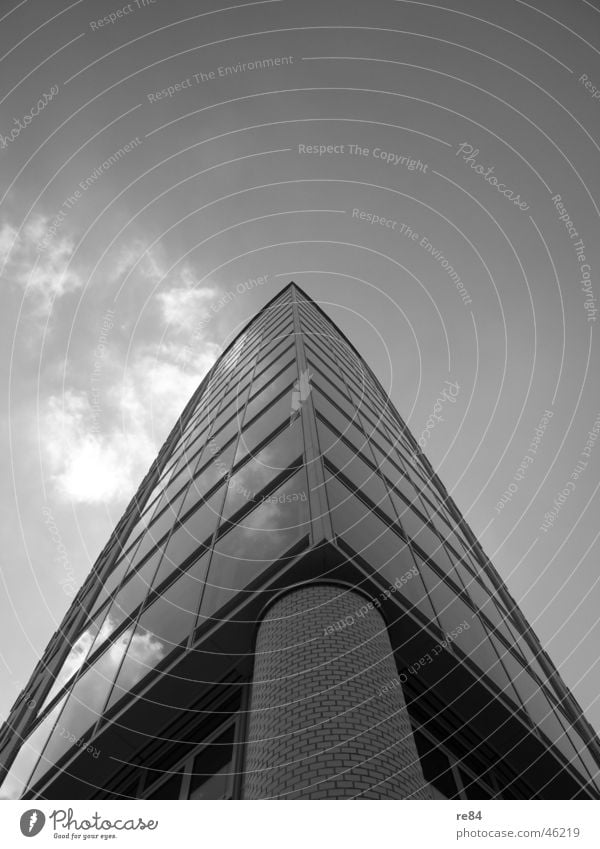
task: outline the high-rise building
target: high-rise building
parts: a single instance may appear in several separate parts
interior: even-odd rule
[[[199,386],[71,606],[1,731],[0,751],[6,772],[1,793],[8,798],[352,798],[583,799],[600,797],[598,740],[567,687],[370,368],[326,314],[294,284],[290,284],[243,329]]]

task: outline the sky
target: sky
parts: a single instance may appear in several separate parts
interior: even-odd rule
[[[453,0],[436,4],[404,0],[262,0],[244,3],[134,0],[130,3],[3,0],[0,4],[0,216],[2,433],[0,632],[0,716],[4,718],[179,414],[204,374],[246,321],[292,279],[314,298],[352,340],[379,377],[596,729],[600,731],[598,472],[600,467],[597,317],[599,246],[600,5],[586,0]]]

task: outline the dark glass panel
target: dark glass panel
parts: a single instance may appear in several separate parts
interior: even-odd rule
[[[41,706],[40,711],[43,711],[47,704],[49,704],[62,687],[66,684],[81,667],[88,655],[100,627],[100,622],[98,618],[97,620],[89,621],[87,626],[73,644],[71,649],[60,669],[49,692]]]
[[[420,561],[419,568],[445,633],[452,634],[451,647],[460,649],[471,660],[511,699],[518,704],[518,699],[496,652],[491,637],[477,616],[430,567],[427,563]],[[461,624],[463,627],[458,634],[456,632]]]
[[[144,798],[149,799],[166,800],[179,799],[181,791],[183,772],[179,771],[173,775],[153,790],[146,796]]]
[[[250,502],[266,485],[293,462],[301,456],[303,448],[301,426],[300,422],[296,421],[293,426],[285,429],[244,465],[228,480],[227,491],[222,517],[223,522],[231,516],[239,509]]]
[[[290,419],[291,409],[291,392],[286,391],[279,400],[275,401],[270,408],[261,415],[242,432],[238,445],[235,461],[236,465],[246,454],[253,452],[262,441],[280,425],[285,421]]]
[[[551,703],[536,680],[521,665],[504,646],[500,652],[502,660],[526,710],[534,725],[538,726],[560,750],[569,762],[577,757],[575,750],[555,712]]]
[[[18,799],[23,795],[29,779],[50,734],[58,716],[64,705],[66,696],[64,696],[27,738],[23,742],[1,786],[0,793],[0,799]]]
[[[294,356],[294,346],[291,340],[287,339],[267,346],[261,354],[257,364],[255,374],[253,380],[253,386],[260,382],[263,386],[274,376],[283,361]]]
[[[109,596],[117,587],[120,583],[130,565],[130,559],[125,557],[115,565],[112,570],[102,585],[101,590],[90,612],[90,616],[94,614],[106,600]]]
[[[195,563],[172,584],[142,613],[130,643],[107,707],[111,707],[122,696],[132,688],[190,634],[194,626],[206,575],[207,557],[202,557]]]
[[[395,586],[399,593],[412,605],[418,608],[427,619],[437,624],[435,614],[429,601],[420,577],[416,573],[415,562],[409,547],[339,481],[328,475],[326,481],[326,485],[334,532],[347,542],[350,547],[384,577],[386,581]]]
[[[297,542],[309,533],[308,493],[305,475],[303,471],[295,474],[251,512],[245,516],[239,525],[234,526],[218,540],[215,545],[211,563],[209,579],[202,603],[202,616],[206,618],[232,598],[236,590],[241,590],[256,577],[273,561],[283,555]]]
[[[151,586],[162,553],[157,550],[146,562],[143,566],[131,575],[118,591],[109,610],[109,614],[123,622],[144,600]]]
[[[241,413],[236,412],[231,419],[224,424],[218,431],[216,430],[212,433],[211,438],[208,444],[214,443],[220,446],[224,446],[241,430]]]
[[[462,769],[459,768],[460,777],[463,785],[465,795],[467,799],[490,799],[494,798],[493,792],[484,784],[476,780]]]
[[[441,541],[434,531],[414,509],[405,505],[404,511],[400,514],[400,523],[403,530],[408,539],[417,544],[426,555],[435,561],[441,560],[440,566],[446,573],[451,570],[448,558],[445,552]]]
[[[306,340],[304,345],[307,358],[307,361],[311,361],[317,368],[327,376],[329,380],[339,383],[341,382],[341,374],[333,357],[325,357],[322,351],[318,352],[315,345],[311,345]]]
[[[246,409],[244,421],[250,421],[259,413],[263,411],[268,405],[274,399],[287,387],[291,390],[293,382],[296,380],[298,375],[295,361],[292,361],[285,370],[274,379],[263,389],[253,396],[249,402]]]
[[[177,488],[166,494],[167,498],[160,506],[160,513],[158,510],[156,515],[149,526],[147,533],[153,542],[148,548],[148,550],[161,539],[176,522],[180,507],[185,497],[187,489],[187,476],[185,481],[177,479]],[[135,554],[135,562],[140,562],[146,552],[145,546],[142,544]]]
[[[174,566],[183,565],[186,559],[204,543],[208,542],[217,524],[224,495],[224,490],[222,486],[204,502],[173,532],[165,549],[165,560],[163,568],[167,562]]]
[[[136,549],[132,559],[134,565],[140,563],[149,553],[154,548],[159,544],[163,545],[166,537],[175,523],[182,503],[185,497],[186,492],[185,488],[175,496],[173,503],[166,507],[165,509],[150,526],[147,531],[142,537],[139,547]]]
[[[309,358],[307,358],[307,362],[311,379],[316,379],[320,388],[324,391],[328,398],[343,409],[350,416],[355,416],[355,411],[345,393],[343,383],[340,378],[333,375],[328,376],[320,366]]]
[[[133,574],[131,578],[122,586],[109,607],[93,645],[93,652],[96,652],[99,648],[110,636],[132,613],[146,598],[163,551],[159,550],[153,554],[139,571]]]
[[[288,338],[293,335],[293,322],[287,315],[283,321],[274,323],[272,327],[267,329],[263,334],[263,340],[265,344],[273,340]]]
[[[232,411],[228,414],[230,415],[235,411],[243,411],[251,384],[250,379],[242,386],[236,383],[234,385],[228,392],[223,402],[223,409]]]
[[[211,440],[208,445],[202,457],[199,467],[200,471],[192,481],[180,514],[181,517],[185,516],[194,505],[203,497],[223,478],[227,475],[230,470],[238,438],[235,438],[222,447],[218,440]]]
[[[425,779],[435,787],[444,796],[449,799],[458,797],[458,789],[453,774],[449,758],[440,747],[419,731],[415,731],[414,737],[422,768]]]
[[[383,482],[377,473],[359,456],[348,448],[340,439],[331,443],[326,455],[336,467],[358,489],[363,493],[388,516],[390,521],[395,521],[394,511]],[[320,431],[319,438],[323,445],[326,436],[321,433],[326,427],[319,422],[318,426]]]
[[[338,380],[341,380],[341,373],[336,358],[331,349],[327,347],[327,343],[323,344],[321,339],[318,336],[316,337],[311,334],[307,336],[307,340],[305,343],[306,350],[309,352],[315,352],[322,361],[328,364],[331,369],[335,372]]]
[[[269,365],[265,368],[261,371],[258,370],[252,382],[252,394],[254,395],[270,383],[278,372],[279,372],[286,361],[290,356],[293,357],[293,348],[290,347],[278,357]],[[293,358],[290,362],[296,362]]]
[[[177,563],[173,563],[170,558],[165,557],[162,561],[159,569],[156,574],[153,582],[152,589],[155,590],[159,587],[168,576],[177,571],[178,571],[183,562]],[[196,573],[202,568],[195,563],[193,568]],[[208,555],[201,555],[198,562],[199,562]]]
[[[77,681],[57,722],[34,776],[35,781],[71,748],[75,751],[82,747],[75,744],[93,726],[101,715],[109,692],[133,630],[129,629],[114,642]],[[81,756],[91,757],[94,753],[87,753]]]
[[[313,392],[313,399],[316,408],[327,422],[331,424],[336,430],[347,438],[361,451],[366,443],[366,438],[360,428],[360,424],[356,418],[351,422],[347,417],[329,402],[324,394],[319,389],[314,383],[313,386],[317,391]]]
[[[593,780],[598,781],[600,777],[600,767],[596,762],[582,738],[577,731],[573,728],[572,724],[562,717],[561,713],[556,713],[560,717],[563,725],[568,731],[568,733],[575,748]]]
[[[221,799],[225,797],[229,782],[229,774],[232,770],[234,726],[230,727],[227,731],[200,752],[194,759],[192,772],[190,778],[189,799]]]

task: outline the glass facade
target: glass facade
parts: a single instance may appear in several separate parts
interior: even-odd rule
[[[156,681],[171,678],[177,687],[177,667],[193,654],[204,637],[250,599],[259,597],[269,579],[326,542],[346,561],[363,570],[371,585],[387,591],[401,615],[410,617],[448,661],[470,672],[491,704],[496,700],[543,751],[551,750],[558,766],[587,795],[598,796],[597,742],[567,690],[374,375],[344,336],[311,300],[292,284],[264,308],[217,362],[189,404],[74,604],[58,637],[48,647],[43,668],[32,676],[31,689],[43,678],[44,686],[36,715],[24,726],[1,790],[6,797],[50,793],[53,779],[85,750],[94,757],[94,741],[133,705],[140,704]],[[243,730],[233,718],[239,706],[217,727],[198,733],[171,768],[152,776],[149,765],[120,785],[145,798],[235,798],[235,750],[243,747]],[[498,770],[471,761],[429,728],[420,713],[427,699],[415,696],[414,735],[425,775],[440,796],[468,798],[527,798],[528,791]]]

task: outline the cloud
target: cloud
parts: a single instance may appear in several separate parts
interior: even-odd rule
[[[210,315],[207,304],[216,299],[219,293],[217,289],[213,287],[194,288],[184,287],[175,287],[167,291],[158,293],[156,297],[161,308],[164,321],[168,324],[171,329],[185,331],[193,330],[196,325]]]
[[[34,312],[45,315],[49,312],[55,299],[61,297],[82,287],[84,283],[82,276],[72,265],[74,246],[74,239],[65,233],[60,232],[61,223],[39,214],[27,223],[20,233],[5,220],[0,228],[0,260],[2,271],[2,278],[20,288],[31,300]]]
[[[130,277],[135,280],[139,279],[143,281],[158,284],[163,280],[166,272],[166,263],[159,247],[155,246],[151,254],[148,250],[145,243],[138,237],[130,241],[117,252],[116,257],[110,256],[110,268],[108,274],[109,281],[122,283],[128,281]]]
[[[182,357],[181,345],[162,344],[153,348],[143,347],[133,356],[124,373],[115,358],[105,357],[101,388],[96,394],[68,389],[61,395],[51,396],[44,406],[41,425],[42,447],[56,492],[63,500],[89,504],[127,501],[132,497],[166,437],[202,378],[220,352],[217,345],[206,343],[197,352],[188,347]]]

